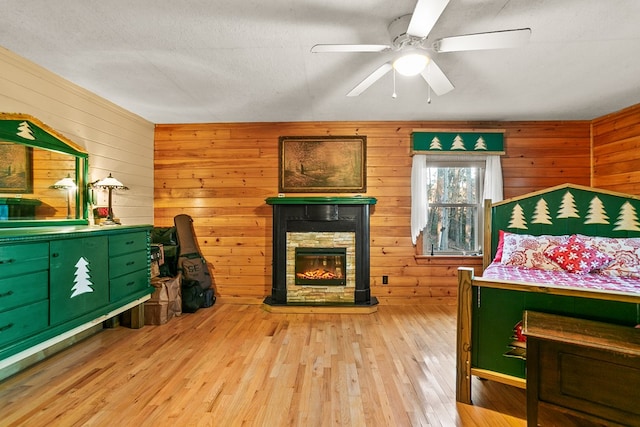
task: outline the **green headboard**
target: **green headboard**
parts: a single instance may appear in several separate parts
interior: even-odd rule
[[[640,196],[637,196],[571,184],[564,184],[489,205],[485,210],[489,218],[484,218],[490,226],[490,253],[490,261],[495,255],[500,229],[512,233],[538,235],[546,234],[553,235],[576,234],[611,237],[640,237]],[[484,266],[488,265],[486,256]],[[485,246],[489,243],[485,237]]]

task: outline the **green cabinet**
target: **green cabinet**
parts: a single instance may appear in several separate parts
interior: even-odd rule
[[[52,241],[50,245],[50,277],[52,285],[50,289],[51,315],[51,324],[56,325],[96,310],[109,303],[109,285],[107,273],[108,265],[108,236],[98,236]]]
[[[134,226],[94,227],[84,226],[0,229],[0,371],[11,364],[54,345],[80,332],[147,300],[154,289],[150,284],[150,225]]]
[[[125,235],[109,236],[109,270],[110,300],[115,301],[125,298],[129,295],[148,288],[150,282],[149,273],[149,262],[150,258],[147,252],[147,248],[149,239],[147,233],[141,232]]]

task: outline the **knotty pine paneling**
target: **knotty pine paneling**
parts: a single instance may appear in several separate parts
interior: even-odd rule
[[[410,236],[410,173],[411,165],[410,134],[414,128],[439,128],[458,129],[483,128],[504,129],[506,154],[503,158],[503,173],[505,181],[505,198],[567,182],[588,185],[590,174],[590,122],[572,122],[335,122],[196,124],[165,124],[156,126],[154,156],[154,216],[156,226],[172,226],[174,216],[182,213],[191,214],[201,250],[213,268],[217,293],[224,299],[259,302],[271,292],[271,254],[272,212],[264,199],[278,194],[278,136],[367,135],[367,196],[378,198],[371,217],[371,293],[387,305],[436,301],[455,301],[458,265],[481,268],[481,259],[422,258],[417,262]],[[382,285],[382,275],[389,275],[389,285]]]
[[[640,105],[636,105],[614,113],[604,116],[593,121],[592,129],[593,135],[593,186],[620,192],[640,195]]]

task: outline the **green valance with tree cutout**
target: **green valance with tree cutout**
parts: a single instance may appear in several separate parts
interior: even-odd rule
[[[484,154],[504,154],[504,132],[500,130],[475,131],[463,132],[437,131],[430,130],[414,130],[412,133],[412,149],[413,153],[440,153],[463,154],[475,153]]]

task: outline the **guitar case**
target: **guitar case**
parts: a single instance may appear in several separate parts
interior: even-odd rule
[[[204,295],[204,300],[201,307],[210,307],[215,301],[215,296],[212,287],[213,283],[206,259],[203,256],[196,239],[192,217],[186,214],[181,214],[174,217],[174,222],[178,243],[178,271],[182,272],[183,278],[183,289],[186,284],[190,288],[197,282]]]

